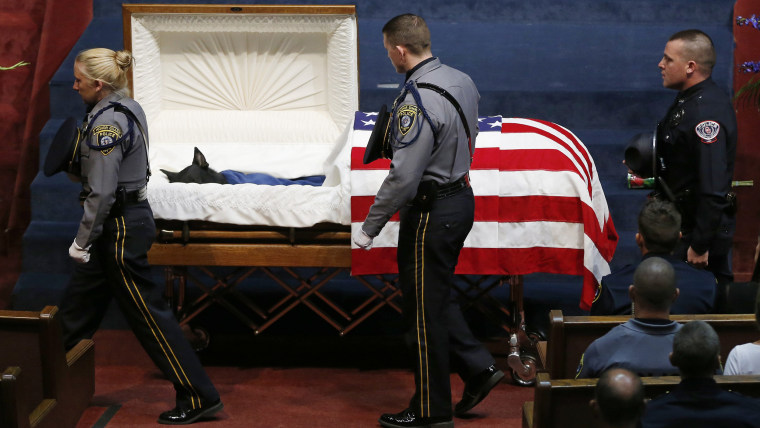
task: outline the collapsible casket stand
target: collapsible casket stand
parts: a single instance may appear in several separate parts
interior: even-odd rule
[[[311,227],[254,226],[192,220],[168,220],[173,217],[158,216],[156,219],[159,236],[148,255],[149,264],[166,267],[166,295],[182,325],[189,327],[189,323],[214,303],[224,308],[258,335],[299,305],[306,306],[344,336],[386,305],[400,314],[400,290],[398,288],[396,275],[357,276],[356,279],[371,291],[371,295],[355,306],[345,309],[323,292],[324,286],[341,273],[351,271],[350,227],[332,222],[321,223]],[[155,82],[184,69],[161,69],[169,66],[162,63],[163,33],[168,43],[176,42],[175,32],[202,31],[193,14],[215,15],[224,22],[225,28],[235,28],[235,31],[259,30],[284,15],[287,28],[305,31],[286,16],[355,15],[354,6],[271,6],[271,5],[123,5],[125,47],[136,53],[137,67],[133,83],[137,80],[143,86],[135,87],[135,97],[147,111],[151,135],[151,151],[168,149],[169,157],[176,157],[179,145],[170,138],[177,137],[177,128],[171,128],[187,117],[196,118],[197,106],[178,116],[164,104],[176,103],[176,99],[160,98],[167,88]],[[532,384],[536,375],[535,341],[526,334],[522,311],[522,277],[483,276],[483,277],[460,277],[455,288],[463,296],[465,306],[475,308],[510,334],[508,363],[518,384]],[[265,308],[235,288],[254,272],[261,272],[285,290],[285,296]],[[133,17],[155,17],[158,22],[175,13],[182,17],[179,20],[169,24],[171,28],[146,31],[146,21],[137,22],[140,45],[133,46]],[[506,305],[489,295],[489,291],[509,281],[510,301]],[[269,14],[254,26],[233,21],[244,14]],[[202,294],[189,301],[187,287],[189,281],[196,285]],[[211,279],[212,286],[192,274],[190,268]],[[211,141],[215,150],[224,151],[225,141]],[[149,200],[158,188],[154,179],[149,188]],[[219,274],[213,268],[234,268],[231,273]],[[151,164],[155,172],[161,166],[151,154]],[[146,65],[155,67],[156,76],[145,73]],[[188,138],[195,138],[205,131],[198,127]],[[169,204],[151,204],[157,213]],[[336,49],[345,43],[328,43],[328,49]],[[332,54],[331,58],[345,59],[345,55]],[[247,154],[235,153],[236,158],[246,158]],[[334,102],[346,97],[327,97]],[[176,52],[166,60],[170,61],[177,58]],[[262,114],[278,114],[277,111],[265,111]],[[236,114],[241,111],[232,108],[230,114]],[[225,27],[231,21],[238,26]],[[169,136],[168,145],[161,139]],[[334,72],[346,66],[330,69]],[[163,114],[175,114],[168,119]],[[159,161],[169,161],[164,155]],[[173,199],[182,203],[183,197]],[[284,28],[273,28],[276,33]]]
[[[371,296],[352,308],[343,308],[319,290],[341,272],[349,271],[351,266],[350,233],[347,226],[322,224],[308,229],[286,228],[247,228],[204,223],[159,221],[158,239],[148,255],[151,265],[166,266],[166,296],[176,313],[181,325],[187,325],[212,304],[216,303],[228,311],[258,335],[298,305],[306,306],[338,331],[342,337],[386,305],[401,314],[400,295],[396,275],[377,275],[355,276],[371,292]],[[522,276],[458,276],[454,288],[463,300],[463,310],[476,309],[510,336],[507,361],[515,381],[522,385],[534,384],[537,367],[536,344],[539,338],[528,334],[525,328],[522,300],[523,283]],[[286,291],[285,296],[264,309],[234,287],[256,270],[260,270]],[[506,283],[510,286],[510,299],[506,304],[491,296],[488,292]],[[196,284],[202,293],[189,302],[186,294],[188,282]],[[211,286],[188,272],[192,265],[214,282]],[[211,267],[238,267],[230,275],[218,276]],[[304,276],[296,268],[317,268],[316,272]],[[277,276],[274,268],[282,268],[288,278]],[[199,337],[194,343],[203,342]]]

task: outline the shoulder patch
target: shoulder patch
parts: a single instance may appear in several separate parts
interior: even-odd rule
[[[118,127],[111,125],[99,125],[93,128],[92,134],[94,137],[94,143],[99,147],[104,147],[100,151],[105,157],[112,152],[114,147],[114,143],[121,137],[121,131]]]
[[[583,371],[585,354],[586,353],[582,354],[578,367],[577,366],[576,372],[575,379],[578,379],[578,377],[581,373]]]
[[[598,300],[602,293],[602,285],[601,280],[599,283],[593,299],[592,302],[592,304],[598,301]]]
[[[401,135],[405,136],[414,125],[421,111],[416,105],[411,104],[409,105],[402,105],[397,111],[397,116],[398,128]]]
[[[717,122],[708,120],[700,123],[695,127],[695,131],[697,135],[701,140],[704,144],[710,144],[716,141],[720,130],[720,126]]]

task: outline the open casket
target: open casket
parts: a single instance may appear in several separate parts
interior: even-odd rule
[[[166,292],[183,326],[213,303],[220,304],[258,334],[297,305],[307,306],[340,331],[345,327],[333,318],[346,318],[345,312],[320,293],[320,288],[337,274],[350,268],[350,151],[348,135],[358,103],[358,60],[357,23],[353,6],[186,5],[128,4],[123,6],[124,46],[133,53],[132,95],[144,108],[148,121],[150,165],[153,173],[148,186],[148,198],[156,219],[158,238],[148,255],[151,265],[166,266]],[[191,163],[195,146],[204,154],[211,168],[291,179],[322,174],[326,178],[321,186],[238,184],[234,185],[173,183],[159,170],[180,171]],[[236,289],[237,284],[258,270],[280,285],[285,297],[264,308]],[[188,280],[197,285],[202,294],[190,302],[185,293]],[[307,274],[293,268],[311,268]]]
[[[149,259],[155,264],[210,265],[222,257],[227,265],[277,264],[279,259],[306,266],[348,266],[349,185],[346,134],[358,105],[357,29],[354,6],[134,5],[123,5],[125,49],[131,50],[136,60],[132,78],[133,96],[143,106],[149,122],[151,177],[147,194],[162,234]],[[323,186],[294,186],[245,184],[235,185],[170,183],[160,170],[179,171],[191,164],[194,146],[203,152],[212,169],[265,174],[282,178],[325,175]],[[268,250],[265,261],[256,262],[257,252],[236,247],[207,245],[240,240],[254,242],[283,243],[284,256]],[[320,249],[296,247],[292,244],[311,244],[326,241],[329,245],[343,240],[344,251],[326,253]],[[205,244],[195,247],[192,239],[201,238]],[[182,245],[165,245],[179,239]]]

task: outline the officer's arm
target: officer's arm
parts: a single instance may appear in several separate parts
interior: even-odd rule
[[[693,130],[692,138],[695,138],[699,157],[699,185],[697,193],[697,203],[694,229],[691,246],[696,254],[703,254],[708,250],[720,223],[722,214],[726,204],[725,196],[730,190],[730,179],[728,168],[727,141],[727,133],[719,122],[703,121]],[[705,126],[717,124],[721,127],[711,139],[707,132]]]
[[[591,378],[595,376],[595,371],[590,367],[589,363],[594,363],[592,354],[594,353],[593,348],[592,350],[593,343],[586,350],[582,355],[578,366],[576,372],[575,379]]]
[[[84,212],[76,238],[77,244],[83,247],[89,245],[101,235],[103,224],[109,213],[115,199],[115,193],[118,183],[118,177],[121,161],[123,156],[121,148],[117,146],[111,150],[99,151],[91,148],[89,161],[90,169],[87,179],[91,190],[84,203]],[[91,140],[93,145],[97,144],[95,140]]]
[[[410,143],[395,151],[388,176],[384,180],[376,196],[373,204],[362,227],[369,236],[376,237],[389,219],[401,208],[414,198],[422,176],[430,161],[434,143],[434,138],[431,126],[421,113],[416,116],[414,126],[404,133],[399,128],[399,111],[403,111],[401,107],[396,111],[392,131],[401,144]],[[435,123],[435,118],[431,117]]]

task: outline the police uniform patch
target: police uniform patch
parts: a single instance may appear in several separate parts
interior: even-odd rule
[[[702,142],[706,144],[710,144],[716,141],[720,130],[720,126],[717,122],[708,120],[700,123],[695,127],[695,131],[702,141]]]
[[[600,282],[595,293],[592,303],[594,303],[598,300],[602,293],[602,285]]]
[[[397,111],[397,120],[400,134],[405,136],[414,125],[421,111],[416,105],[402,105]]]
[[[98,125],[93,129],[92,134],[94,137],[94,142],[97,147],[103,147],[105,149],[99,150],[105,157],[112,152],[114,147],[114,143],[121,137],[121,131],[118,127],[111,125]]]

